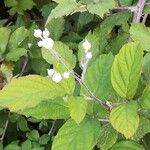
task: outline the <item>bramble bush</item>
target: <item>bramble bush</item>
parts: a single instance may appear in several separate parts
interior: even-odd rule
[[[150,0],[1,0],[0,5],[0,92],[0,150],[100,150],[150,150],[150,27]]]

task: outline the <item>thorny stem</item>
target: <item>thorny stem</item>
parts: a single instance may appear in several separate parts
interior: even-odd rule
[[[3,142],[7,128],[9,121],[7,120],[5,124],[3,133],[0,139],[0,142],[3,143]]]

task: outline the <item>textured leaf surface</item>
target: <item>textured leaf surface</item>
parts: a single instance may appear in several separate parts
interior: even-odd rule
[[[144,50],[149,51],[150,51],[150,28],[146,27],[144,24],[140,23],[133,23],[131,26],[130,31],[131,37],[132,37],[134,41],[140,42],[141,45]]]
[[[88,150],[92,150],[92,149],[96,143],[101,129],[100,123],[93,119],[87,118],[83,120],[79,125],[74,122],[73,120],[69,120],[61,127],[56,136],[54,139],[53,145],[52,146],[52,150]]]
[[[109,9],[113,8],[114,6],[115,8],[115,4],[114,0],[101,0],[94,3],[91,3],[87,5],[87,8],[90,13],[100,15],[98,16],[103,17],[104,14],[109,11]]]
[[[142,117],[140,119],[140,123],[138,128],[137,131],[133,137],[134,140],[139,141],[145,134],[150,133],[150,120],[146,118]]]
[[[1,40],[0,45],[0,55],[4,53],[6,49],[9,39],[11,31],[11,30],[5,27],[1,27],[3,28],[0,28],[0,42]]]
[[[99,148],[100,146],[101,150],[107,150],[111,147],[112,147],[113,144],[117,141],[118,135],[117,131],[114,130],[110,124],[105,124],[107,125],[103,125],[100,135],[98,142],[97,146],[98,145]]]
[[[55,40],[60,40],[58,39],[62,36],[65,26],[64,28],[65,22],[66,21],[62,18],[56,18],[55,20],[55,18],[51,20],[47,25],[48,26],[46,26],[50,33],[50,36]]]
[[[75,122],[79,124],[84,118],[86,114],[87,106],[87,101],[83,98],[85,97],[69,97],[68,105],[69,107],[70,115],[73,120],[75,120]]]
[[[105,55],[102,55],[98,58],[92,63],[91,64],[88,69],[85,75],[85,79],[84,80],[86,84],[92,92],[93,93],[99,98],[102,99],[109,99],[111,96],[113,92],[113,88],[111,84],[111,68],[114,58],[112,54],[107,54],[109,55],[103,54]]]
[[[145,150],[143,146],[138,144],[138,143],[131,141],[122,141],[120,142],[115,144],[111,149],[112,150]]]
[[[143,56],[143,52],[139,44],[135,43],[128,43],[123,46],[118,55],[117,54],[113,63],[111,74],[111,79],[113,87],[115,90],[121,97],[126,98],[132,98],[134,95],[136,91],[141,73]]]
[[[20,57],[28,55],[27,54],[27,50],[23,48],[17,48],[13,50],[8,53],[6,57],[6,60],[13,61],[18,61]]]
[[[139,125],[139,117],[137,111],[138,111],[138,107],[136,103],[132,102],[133,103],[129,103],[123,104],[115,108],[113,108],[110,114],[110,119],[111,123],[114,128],[115,129],[119,132],[123,134],[127,139],[132,137],[136,131]]]
[[[141,103],[143,108],[146,109],[150,109],[150,85],[148,85],[143,92],[141,99],[142,99]]]
[[[13,79],[8,85],[6,85],[0,93],[0,106],[3,107],[9,108],[12,111],[17,111],[22,110],[26,108],[33,107],[37,105],[42,101],[49,99],[53,99],[60,96],[65,96],[66,94],[70,94],[73,92],[74,88],[73,82],[71,85],[72,86],[67,87],[65,80],[58,84],[54,83],[52,80],[45,77],[40,76],[36,75],[31,75],[29,76],[21,77],[17,79]]]
[[[78,9],[79,9],[79,8],[81,5],[73,0],[69,0],[65,1],[61,1],[63,2],[56,1],[60,3],[54,8],[56,9],[53,9],[48,17],[46,24],[48,24],[51,20],[51,19],[55,18],[59,18],[65,16],[67,16],[72,13]]]
[[[57,99],[44,101],[40,103],[35,107],[23,110],[24,111],[22,111],[18,113],[23,114],[28,117],[32,116],[33,117],[39,119],[64,119],[69,118],[69,110],[66,104],[63,100],[64,99],[58,98]]]
[[[21,28],[18,28],[11,34],[9,42],[9,47],[10,51],[16,49],[25,39],[29,34],[28,30],[24,27],[19,27]]]

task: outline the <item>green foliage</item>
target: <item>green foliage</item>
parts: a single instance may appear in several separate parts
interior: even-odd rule
[[[114,61],[113,63],[111,77],[113,87],[116,91],[121,97],[129,99],[129,98],[133,98],[137,88],[139,79],[141,74],[143,53],[142,49],[139,44],[135,43],[131,43],[124,45],[117,56],[116,56]]]
[[[149,29],[150,23],[148,14],[150,11],[150,0],[147,0],[143,10],[139,10],[143,5],[137,5],[138,0],[34,0],[1,0],[0,19],[0,150],[101,150],[149,150],[150,146],[150,56],[150,39]],[[140,22],[134,22],[136,16],[135,11],[140,18]]]
[[[55,138],[54,141],[52,148],[52,150],[56,150],[71,149],[81,150],[82,149],[90,150],[93,148],[97,141],[101,128],[100,123],[97,121],[93,119],[89,118],[85,118],[81,123],[80,125],[76,124],[73,120],[68,120],[61,128],[58,132],[58,133]]]
[[[136,103],[135,102],[131,102],[129,103],[123,104],[112,109],[111,113],[110,114],[110,119],[111,123],[114,128],[115,129],[119,132],[123,134],[127,139],[133,136],[137,129],[139,125],[139,117],[137,111],[138,113],[138,107]]]

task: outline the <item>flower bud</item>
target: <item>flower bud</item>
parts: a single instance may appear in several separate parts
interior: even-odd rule
[[[44,38],[48,38],[50,33],[49,32],[47,28],[45,28],[45,30],[43,32],[43,36]]]
[[[48,69],[47,68],[48,76],[52,77],[55,72],[54,69]]]
[[[43,32],[39,29],[36,30],[35,28],[34,32],[34,36],[37,38],[41,37],[42,33]]]
[[[91,43],[89,42],[88,41],[86,38],[82,45],[85,50],[87,51],[91,49]]]
[[[40,41],[37,43],[39,47],[43,47],[43,41]]]
[[[92,57],[92,53],[91,52],[87,52],[85,56],[87,60],[88,59],[91,59]]]
[[[43,39],[43,47],[47,49],[52,49],[54,44],[54,41],[50,38],[45,38],[47,39]]]
[[[64,72],[63,74],[63,78],[66,79],[68,79],[70,75],[70,73],[68,72]]]
[[[59,83],[62,79],[62,77],[60,73],[54,73],[52,77],[52,80],[57,83]]]

